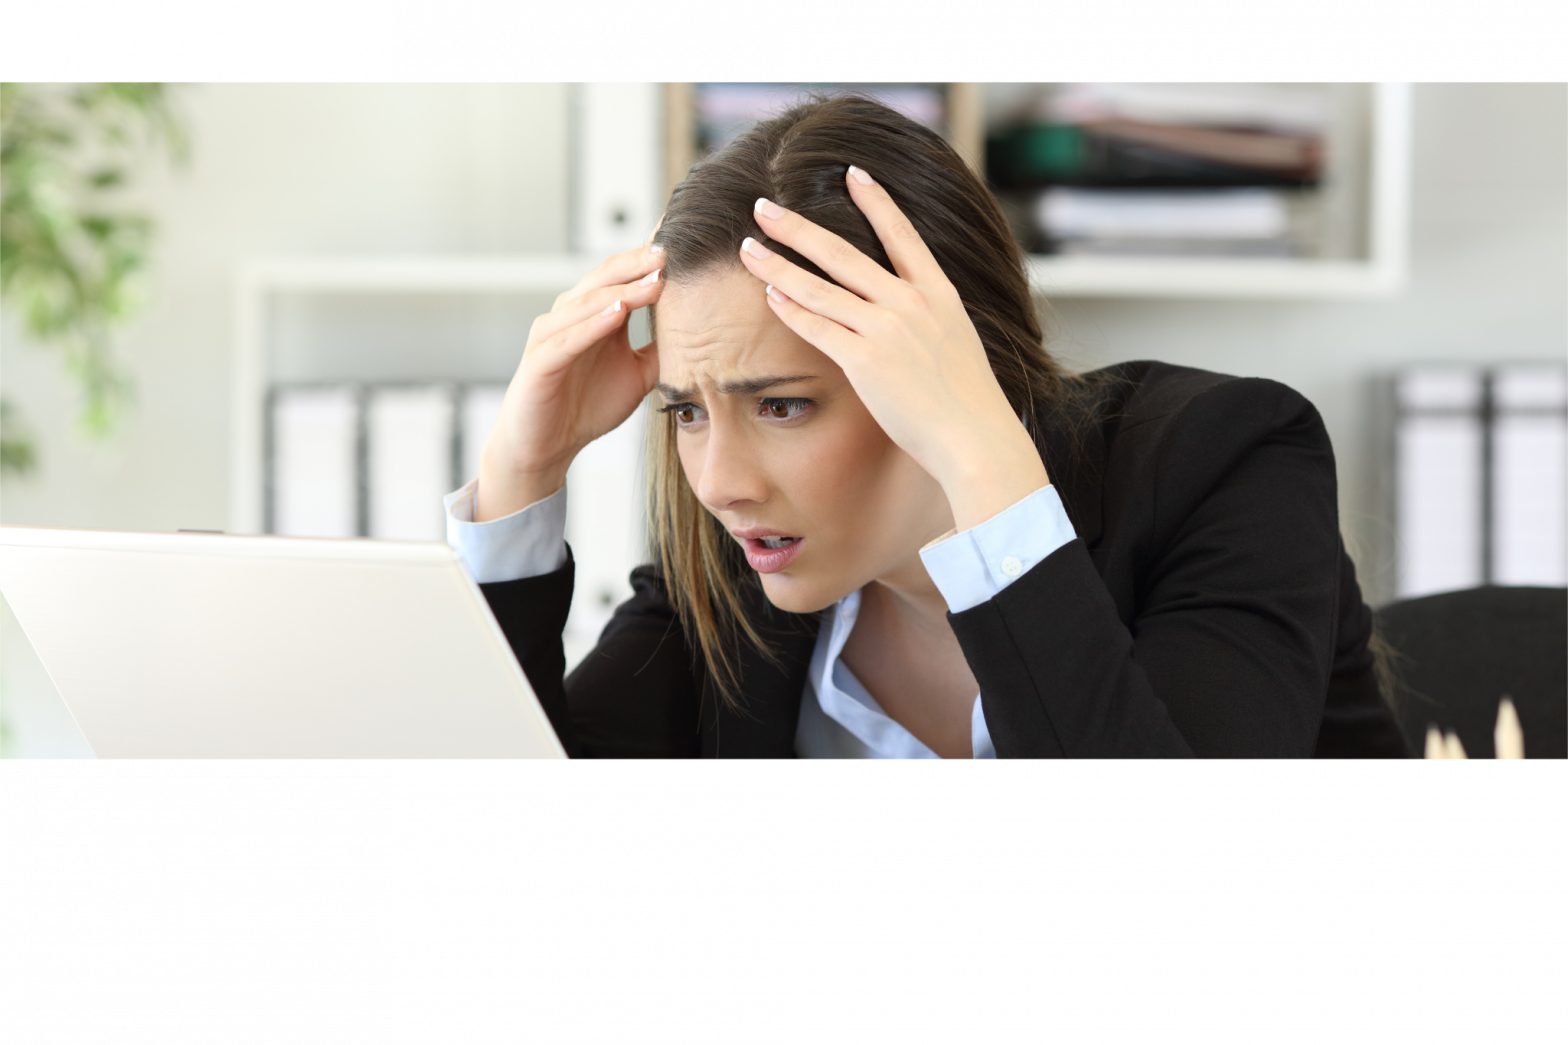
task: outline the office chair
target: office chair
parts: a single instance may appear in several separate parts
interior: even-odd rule
[[[1410,750],[1421,753],[1429,725],[1456,733],[1469,757],[1495,758],[1493,733],[1501,697],[1511,697],[1519,716],[1527,758],[1568,758],[1568,589],[1490,586],[1394,602],[1376,612],[1381,632],[1394,651],[1394,705]]]

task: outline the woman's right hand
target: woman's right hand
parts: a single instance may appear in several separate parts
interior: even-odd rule
[[[627,334],[630,312],[656,301],[662,290],[663,254],[646,245],[610,257],[557,299],[552,310],[534,321],[519,365],[505,395],[501,412],[482,452],[474,519],[478,523],[506,516],[555,493],[564,484],[568,468],[581,448],[623,423],[654,386],[658,371],[655,345],[633,351]]]

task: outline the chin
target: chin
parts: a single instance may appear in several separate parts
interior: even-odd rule
[[[790,577],[783,573],[761,575],[762,586],[766,596],[774,606],[787,612],[802,614],[817,612],[833,605],[848,593],[835,587],[799,577]]]

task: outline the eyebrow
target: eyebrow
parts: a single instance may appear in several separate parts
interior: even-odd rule
[[[720,383],[717,389],[722,395],[754,395],[776,386],[802,382],[815,379],[815,375],[796,375],[792,376],[764,377],[748,380]],[[655,386],[661,397],[667,402],[679,401],[693,398],[696,394],[696,389],[679,389],[661,382]]]

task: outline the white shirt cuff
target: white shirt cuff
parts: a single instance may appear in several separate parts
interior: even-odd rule
[[[566,491],[564,486],[554,494],[509,515],[486,522],[473,522],[477,484],[476,478],[445,497],[447,539],[477,583],[489,583],[515,580],[552,573],[564,566],[568,558],[565,537],[566,513]]]
[[[927,570],[953,612],[958,613],[987,601],[1046,557],[1077,536],[1054,486],[1046,485],[985,522],[964,531],[946,536],[919,551]]]

